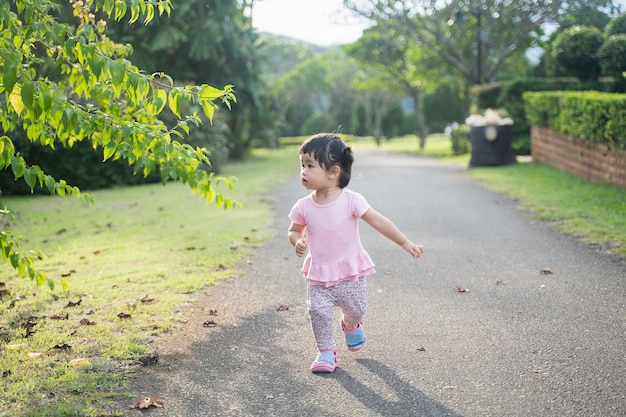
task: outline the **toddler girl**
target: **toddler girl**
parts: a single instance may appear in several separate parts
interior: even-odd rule
[[[301,257],[307,254],[302,269],[304,275],[308,280],[308,307],[313,333],[319,353],[311,366],[312,372],[333,372],[338,364],[333,333],[333,307],[338,306],[343,312],[341,324],[349,351],[356,351],[362,348],[366,340],[362,319],[366,311],[366,277],[375,273],[374,263],[361,244],[358,223],[362,219],[381,234],[399,245],[414,258],[419,258],[425,247],[413,243],[387,218],[372,208],[363,196],[346,188],[350,180],[353,157],[352,150],[336,134],[321,133],[310,137],[302,144],[299,155],[301,164],[301,182],[304,187],[312,191],[309,195],[297,201],[288,216],[292,222],[288,230],[288,240],[295,248],[296,255]]]

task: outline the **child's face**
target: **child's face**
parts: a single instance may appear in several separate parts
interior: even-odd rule
[[[301,153],[300,155],[301,171],[300,175],[301,183],[305,188],[315,190],[330,187],[336,184],[336,179],[322,166],[319,163],[310,153],[305,154]]]

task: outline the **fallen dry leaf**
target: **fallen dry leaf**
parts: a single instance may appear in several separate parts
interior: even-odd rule
[[[79,323],[82,325],[95,325],[96,323],[86,318],[82,318]]]
[[[209,309],[209,315],[213,316],[217,316],[218,314],[218,313],[217,309]]]
[[[6,349],[15,351],[20,350],[27,345],[25,344],[27,343],[21,343],[17,344],[8,344],[4,346],[5,348]]]
[[[543,268],[539,270],[539,273],[542,274],[551,274],[553,273],[550,268]]]
[[[208,320],[203,322],[203,327],[216,327],[217,325],[217,323],[213,320]]]
[[[285,305],[282,305],[282,304],[277,307],[277,311],[288,311],[289,309],[289,307]]]
[[[471,291],[467,288],[459,286],[458,285],[455,289],[456,292],[463,293]]]
[[[148,294],[144,295],[139,301],[142,303],[150,303],[154,301],[156,299],[152,298],[149,298]]]
[[[58,315],[54,315],[49,317],[51,320],[67,320],[69,318],[69,314],[67,314],[63,316]]]
[[[157,350],[155,350],[147,354],[141,356],[137,359],[144,365],[147,366],[158,362],[159,360],[159,355]]]
[[[163,402],[158,399],[159,394],[156,394],[151,397],[145,397],[139,399],[128,408],[135,409],[133,408],[143,409],[147,409],[153,406],[159,408],[163,408],[164,406]]]
[[[496,285],[504,285],[508,283],[506,281],[498,280],[497,282],[496,280]]]
[[[77,300],[79,301],[74,302],[70,300],[66,306],[64,307],[66,308],[70,308],[75,307],[80,305],[82,301],[82,299]]]
[[[89,358],[76,358],[78,359],[74,359],[69,362],[68,363],[69,366],[79,366],[92,364]]]
[[[49,350],[68,350],[72,348],[72,346],[65,343],[61,343],[56,345],[55,345]]]
[[[427,350],[424,347],[420,346],[416,348],[416,351],[424,352]]]
[[[129,319],[133,317],[129,314],[124,312],[120,312],[117,316],[118,318],[123,319]]]

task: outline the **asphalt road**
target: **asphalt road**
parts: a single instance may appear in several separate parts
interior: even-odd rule
[[[488,191],[463,174],[464,168],[446,165],[434,160],[357,150],[351,188],[362,193],[373,207],[393,220],[414,242],[425,245],[425,254],[418,261],[362,223],[361,230],[364,245],[376,263],[378,273],[368,281],[369,310],[364,322],[368,338],[366,346],[355,354],[346,350],[337,320],[339,366],[332,375],[313,375],[308,369],[316,353],[306,309],[306,283],[299,273],[301,262],[286,239],[287,215],[294,201],[306,193],[296,177],[274,190],[276,234],[243,265],[244,275],[198,293],[198,303],[183,312],[188,321],[184,328],[155,341],[161,358],[157,364],[136,368],[130,375],[130,389],[135,398],[119,400],[118,406],[128,416],[198,417],[203,416],[421,416],[626,417],[626,264],[559,233],[547,224],[526,218],[507,197]],[[165,407],[141,411],[127,408],[136,398],[159,393]],[[203,327],[206,320],[215,320],[216,327]],[[553,274],[540,274],[541,268],[549,268]]]

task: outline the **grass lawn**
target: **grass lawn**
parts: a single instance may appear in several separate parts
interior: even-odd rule
[[[36,250],[43,255],[37,266],[57,281],[65,279],[69,286],[65,292],[59,284],[53,293],[46,287],[37,288],[32,280],[18,278],[7,262],[0,267],[0,289],[10,292],[0,299],[0,372],[2,376],[3,393],[0,397],[0,416],[94,416],[115,415],[107,407],[112,397],[120,391],[125,367],[150,351],[146,343],[160,333],[184,322],[181,307],[193,301],[194,292],[219,280],[237,275],[237,265],[260,243],[270,237],[273,214],[263,193],[298,171],[297,148],[285,148],[275,151],[257,149],[245,163],[232,163],[225,169],[224,176],[236,175],[239,180],[234,192],[224,191],[241,203],[244,207],[226,210],[211,206],[178,182],[94,191],[95,206],[88,206],[76,199],[44,196],[3,198],[2,202],[16,215],[10,226],[13,232],[28,238],[19,245],[21,251]]]
[[[184,323],[183,306],[194,301],[194,293],[205,286],[238,274],[237,267],[261,242],[270,237],[272,216],[266,192],[298,171],[297,148],[303,138],[291,138],[287,142],[295,145],[275,150],[255,150],[249,160],[228,164],[223,175],[235,175],[240,180],[234,191],[225,193],[243,203],[243,208],[224,210],[207,204],[187,188],[177,183],[120,188],[93,192],[96,203],[90,207],[75,199],[43,196],[3,198],[2,202],[16,215],[10,222],[11,230],[28,238],[21,242],[20,250],[37,250],[43,255],[36,265],[56,280],[66,279],[68,290],[40,288],[27,279],[18,279],[8,263],[0,266],[0,291],[9,292],[0,298],[0,368],[3,390],[0,400],[0,416],[114,416],[110,400],[123,389],[125,368],[150,352],[148,342],[164,331]],[[486,186],[517,199],[524,214],[551,222],[562,231],[599,246],[614,254],[626,257],[626,192],[610,185],[595,185],[541,164],[521,163],[511,166],[468,169],[465,174],[476,178]],[[408,137],[382,142],[380,149],[443,159],[448,162],[468,166],[469,155],[452,156],[450,141],[443,135],[429,136],[425,150],[419,150],[416,139]],[[361,147],[376,147],[372,139],[349,138]]]

